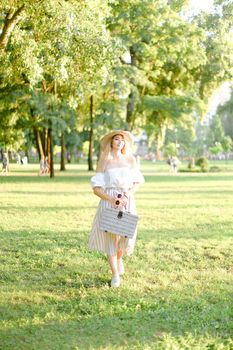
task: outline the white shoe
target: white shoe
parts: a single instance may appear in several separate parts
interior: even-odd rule
[[[118,275],[114,275],[113,277],[112,275],[111,283],[111,287],[116,287],[116,288],[120,286],[120,276]]]
[[[120,276],[124,275],[125,271],[123,262],[122,258],[118,260],[117,259],[118,267],[118,272]]]

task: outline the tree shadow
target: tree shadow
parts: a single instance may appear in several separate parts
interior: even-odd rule
[[[20,209],[23,210],[28,210],[31,212],[35,212],[39,214],[39,213],[44,212],[49,212],[51,211],[56,213],[58,211],[63,211],[61,212],[67,211],[65,212],[73,211],[77,211],[77,215],[78,215],[78,211],[84,206],[81,204],[77,202],[78,203],[73,206],[45,206],[41,207],[35,206],[22,206],[21,204]],[[4,211],[4,210],[9,211],[9,207],[12,210],[19,210],[19,207],[17,206],[1,206],[1,210]],[[91,209],[89,210],[94,210],[96,209],[96,205],[90,206],[85,205],[85,211]]]
[[[209,346],[216,340],[224,341],[232,335],[227,324],[233,320],[229,308],[231,295],[224,295],[224,301],[214,299],[214,292],[207,295],[202,299],[184,298],[170,301],[160,298],[143,299],[135,294],[133,298],[127,298],[127,289],[121,292],[110,290],[104,293],[103,300],[96,298],[96,302],[100,301],[100,306],[93,305],[93,300],[91,296],[85,306],[81,298],[77,297],[55,303],[43,311],[38,307],[34,310],[32,305],[24,303],[18,306],[18,315],[19,327],[1,329],[2,349],[20,350],[69,349],[131,349],[134,345],[141,349],[146,348],[157,349],[156,344],[162,343],[168,334],[175,339],[182,337],[187,337],[185,345],[189,346],[187,340],[191,338],[191,344],[196,340],[210,336],[211,340]],[[3,318],[7,320],[14,316],[11,306],[1,307]],[[20,325],[20,319],[27,316],[29,321]],[[108,304],[103,310],[104,297]],[[222,312],[223,308],[229,312]],[[210,347],[202,347],[207,349]]]
[[[228,290],[223,293],[206,292],[202,295],[188,291],[186,286],[177,290],[161,290],[159,284],[155,289],[156,282],[151,281],[152,288],[144,292],[140,287],[141,278],[136,282],[135,274],[132,261],[131,266],[132,274],[124,279],[121,287],[117,290],[109,288],[110,277],[106,272],[107,268],[106,259],[102,254],[88,251],[84,244],[87,234],[82,229],[56,233],[34,230],[30,240],[23,230],[17,232],[17,239],[24,238],[17,249],[13,247],[1,247],[3,255],[11,254],[13,270],[1,281],[8,284],[6,292],[12,294],[11,300],[0,306],[0,313],[2,321],[9,325],[0,330],[0,349],[6,350],[83,349],[129,349],[134,346],[139,349],[146,347],[153,349],[170,334],[173,339],[180,337],[190,337],[198,340],[209,334],[214,339],[218,338],[222,341],[231,335],[229,325],[232,321],[231,306],[231,294]],[[151,268],[150,257],[151,249],[156,253],[157,243],[163,242],[161,249],[171,255],[166,242],[173,240],[177,244],[184,239],[207,239],[206,233],[195,238],[189,231],[174,230],[160,230],[158,235],[154,236],[154,230],[146,230],[141,238],[139,233],[139,251],[136,250],[135,259],[142,261],[143,269]],[[61,247],[72,251],[71,258],[75,259],[77,253],[83,260],[83,265],[74,264],[67,266],[65,258],[65,249],[61,254],[59,249],[54,261],[54,250]],[[164,256],[164,260],[179,271],[180,264]],[[153,246],[149,248],[147,243],[154,240]],[[157,271],[158,275],[164,271],[161,266]],[[211,258],[206,257],[206,262],[211,265]],[[10,261],[6,259],[5,264],[10,268]],[[167,269],[167,279],[172,278]],[[180,258],[188,248],[184,247]],[[139,283],[138,288],[133,287],[135,283]],[[10,236],[10,229],[5,236]],[[195,268],[199,268],[194,260]],[[233,224],[229,222],[228,229]]]
[[[38,176],[37,174],[33,175],[26,175],[28,174],[23,175],[19,175],[15,176],[10,174],[8,175],[10,176],[0,177],[1,183],[5,184],[6,183],[13,183],[15,184],[20,183],[18,184],[23,183],[25,184],[25,180],[29,183],[37,183],[35,184],[42,183],[48,183],[52,184],[61,183],[89,183],[91,178],[92,174],[83,175],[83,172],[82,174],[72,175],[68,175],[68,174],[64,176],[63,175],[57,176],[53,178],[47,177]]]

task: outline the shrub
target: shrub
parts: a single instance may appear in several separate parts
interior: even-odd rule
[[[198,168],[193,168],[189,169],[191,168],[188,168],[184,169],[179,169],[179,172],[184,173],[199,173],[202,171]]]
[[[217,166],[214,166],[210,167],[209,171],[212,172],[220,172],[223,170],[219,167]]]
[[[188,168],[189,169],[193,169],[195,165],[195,160],[192,156],[190,159],[189,157]]]
[[[208,159],[205,157],[199,157],[201,158],[197,159],[195,164],[200,167],[202,172],[204,172],[208,171],[209,166]]]

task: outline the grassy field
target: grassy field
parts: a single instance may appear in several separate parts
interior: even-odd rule
[[[229,165],[232,172],[167,175],[167,164],[145,163],[141,167],[147,181],[136,194],[138,212],[140,219],[136,249],[133,256],[125,259],[126,273],[119,289],[109,289],[110,271],[104,255],[87,250],[87,242],[92,221],[99,199],[93,195],[89,183],[91,174],[86,171],[86,165],[70,165],[64,174],[58,172],[55,179],[37,176],[39,166],[33,165],[25,166],[13,165],[11,175],[0,179],[0,350],[6,350],[135,349],[184,350],[233,350],[233,210],[233,165]]]

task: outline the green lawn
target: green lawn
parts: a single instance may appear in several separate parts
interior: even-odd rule
[[[38,165],[21,166],[13,164],[10,176],[0,178],[0,350],[128,349],[213,350],[233,349],[233,185],[233,164],[229,164],[230,172],[195,174],[180,173],[176,176],[168,176],[168,165],[161,163],[143,163],[141,167],[147,181],[136,195],[140,221],[136,249],[133,256],[125,260],[126,272],[119,289],[109,289],[110,271],[104,255],[87,250],[87,242],[92,221],[99,199],[93,195],[89,183],[90,176],[85,165],[70,165],[64,174],[57,172],[56,178],[51,180],[47,177],[38,177]]]

